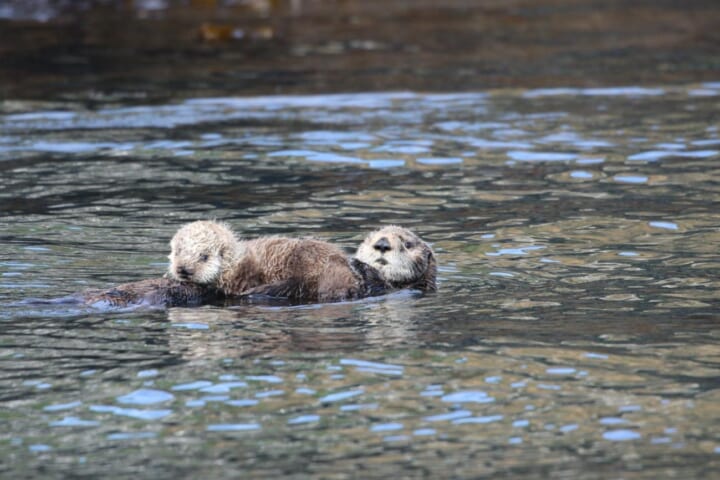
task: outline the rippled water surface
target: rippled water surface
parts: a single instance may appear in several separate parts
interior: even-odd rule
[[[720,255],[720,82],[677,87],[508,90],[461,94],[394,93],[238,98],[200,98],[162,105],[106,106],[90,110],[76,103],[15,102],[0,114],[0,304],[1,475],[10,478],[53,475],[173,478],[376,477],[428,477],[709,478],[720,469],[720,330],[718,326]],[[48,298],[163,274],[171,234],[184,222],[210,217],[228,220],[244,237],[271,234],[312,235],[339,243],[350,252],[370,229],[389,222],[408,226],[432,243],[440,262],[440,292],[430,296],[403,291],[366,301],[297,307],[256,305],[103,312],[71,306],[18,303],[30,297]]]

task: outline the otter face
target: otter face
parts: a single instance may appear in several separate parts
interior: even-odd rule
[[[398,226],[387,226],[368,235],[358,249],[355,258],[377,269],[386,281],[398,288],[416,288],[421,290],[436,291],[436,262],[434,254],[431,248],[415,234],[409,230]]]
[[[206,285],[213,285],[219,282],[226,260],[237,241],[232,231],[227,225],[212,221],[197,221],[183,226],[178,230],[170,242],[171,252],[169,256],[170,264],[168,273],[170,278]]]

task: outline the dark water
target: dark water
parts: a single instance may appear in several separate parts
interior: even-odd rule
[[[0,117],[0,293],[1,477],[304,478],[430,477],[711,478],[720,469],[720,330],[718,326],[720,245],[720,82],[676,86],[511,90],[461,94],[374,93],[337,95],[212,98],[87,109],[83,102],[16,101]],[[203,218],[227,219],[242,235],[282,234],[319,236],[352,250],[369,230],[390,222],[412,227],[433,245],[440,261],[440,293],[424,296],[405,291],[368,301],[296,307],[243,306],[120,312],[16,304],[27,297],[50,297],[163,274],[170,236],[181,223]]]
[[[159,104],[183,98],[247,95],[411,90],[416,91],[485,91],[491,88],[679,84],[720,79],[720,7],[717,0],[357,0],[328,1],[308,0],[1,0],[0,5],[0,100],[30,99],[79,102],[91,107],[113,103]]]

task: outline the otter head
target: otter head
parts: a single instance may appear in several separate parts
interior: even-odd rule
[[[221,280],[222,273],[233,261],[234,252],[238,242],[233,232],[226,224],[213,221],[198,221],[182,226],[173,237],[170,243],[171,251],[170,256],[169,277],[181,281],[186,281],[206,285],[217,285]]]
[[[437,266],[434,253],[429,246],[410,230],[397,226],[392,225],[370,233],[364,240],[356,252],[357,259],[377,269],[386,281],[396,288],[414,288],[425,291],[435,291]]]

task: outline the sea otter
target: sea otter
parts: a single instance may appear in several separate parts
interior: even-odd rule
[[[370,233],[364,240],[357,250],[355,258],[378,270],[383,279],[390,284],[392,288],[409,288],[424,291],[433,292],[437,290],[436,280],[437,264],[433,250],[415,234],[406,228],[394,225],[390,225]]]
[[[196,283],[216,289],[227,296],[263,295],[273,297],[282,297],[301,302],[329,302],[355,299],[386,293],[390,287],[376,269],[356,259],[348,259],[341,249],[331,244],[320,240],[291,238],[272,236],[249,240],[238,240],[230,227],[226,224],[214,221],[197,221],[181,227],[171,241],[170,264],[168,274],[172,279]]]

